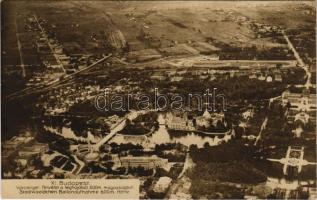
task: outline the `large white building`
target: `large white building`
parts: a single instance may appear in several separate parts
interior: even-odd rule
[[[283,105],[287,105],[289,102],[290,106],[290,110],[302,112],[308,112],[312,111],[315,112],[316,110],[316,94],[310,94],[309,91],[305,91],[302,93],[291,93],[291,92],[287,90],[282,95],[282,101]]]
[[[130,156],[122,157],[120,158],[121,164],[121,166],[127,168],[131,167],[132,168],[143,167],[146,169],[151,169],[157,167],[164,167],[168,162],[168,160],[166,159],[160,158],[155,155],[149,157],[148,156],[144,156],[136,157]]]
[[[174,114],[168,114],[167,119],[167,126],[169,129],[176,130],[194,131],[195,129],[194,125],[192,120],[189,120],[187,114],[185,113],[183,113],[178,115]]]

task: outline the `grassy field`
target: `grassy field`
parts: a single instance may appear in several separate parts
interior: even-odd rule
[[[5,27],[7,27],[4,32],[3,37],[5,41],[3,45],[10,56],[14,56],[17,52],[17,47],[14,35],[15,31],[13,21],[16,9],[20,15],[37,14],[39,17],[48,21],[48,25],[47,29],[56,33],[57,38],[65,47],[71,53],[100,53],[110,51],[104,46],[104,40],[102,32],[115,28],[121,30],[128,43],[132,51],[140,50],[153,47],[153,41],[159,41],[159,47],[164,48],[172,46],[182,43],[203,42],[211,38],[219,42],[233,46],[245,47],[254,46],[260,49],[264,48],[281,47],[285,48],[285,44],[282,44],[274,38],[257,38],[253,30],[246,24],[237,22],[236,19],[242,17],[262,23],[281,26],[287,29],[296,29],[306,27],[311,27],[315,22],[315,15],[312,8],[301,2],[273,2],[267,3],[257,2],[186,2],[181,4],[176,2],[162,2],[156,1],[136,2],[90,1],[92,2],[74,1],[61,2],[54,1],[49,3],[33,2],[28,2],[28,4],[24,4],[17,2],[13,3],[13,12],[8,11],[5,15],[9,19]],[[149,37],[144,40],[144,34]],[[23,29],[23,22],[20,27]]]

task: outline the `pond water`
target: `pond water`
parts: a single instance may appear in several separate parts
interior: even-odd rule
[[[120,144],[125,143],[140,144],[147,148],[149,147],[153,147],[157,144],[175,143],[179,143],[184,145],[188,147],[193,144],[195,144],[199,147],[203,147],[204,144],[207,143],[211,146],[217,145],[224,141],[229,141],[232,136],[230,135],[226,135],[221,138],[218,136],[210,135],[206,135],[199,133],[190,132],[174,133],[169,133],[166,128],[164,124],[164,117],[161,113],[158,118],[159,126],[158,130],[148,135],[126,135],[118,134],[113,137],[109,142],[110,143],[114,142]],[[49,131],[56,134],[60,135],[68,139],[73,139],[77,141],[87,142],[90,141],[96,143],[102,139],[101,137],[95,136],[88,131],[87,133],[87,137],[79,136],[76,134],[74,132],[71,128],[67,127],[58,128],[54,128],[50,126],[44,125],[45,130]]]
[[[222,142],[226,142],[232,139],[231,135],[220,136],[210,135],[206,135],[199,133],[187,132],[177,133],[177,134],[168,132],[164,123],[164,115],[160,114],[158,119],[159,125],[160,123],[158,130],[148,135],[124,135],[118,134],[113,137],[109,142],[110,143],[114,142],[119,144],[122,143],[127,143],[140,144],[146,148],[154,147],[157,144],[175,143],[179,143],[184,145],[188,147],[193,144],[197,145],[199,147],[203,147],[205,143],[209,143],[210,146],[215,146]],[[69,127],[60,127],[58,128],[32,121],[26,125],[16,127],[14,135],[21,133],[29,132],[34,134],[38,132],[43,128],[48,131],[62,136],[68,139],[73,139],[77,141],[86,142],[90,141],[95,144],[103,138],[99,136],[95,136],[87,130],[87,134],[77,134]],[[256,161],[258,169],[265,171],[270,171],[268,181],[267,179],[266,185],[272,188],[275,188],[280,185],[284,185],[289,188],[295,188],[302,183],[297,180],[290,181],[284,179],[282,170],[283,166],[279,164],[268,163],[267,161]],[[305,182],[314,180],[309,177],[305,177],[305,179],[300,180]],[[305,169],[306,167],[302,168]]]
[[[157,131],[148,136],[134,136],[128,135],[130,136],[122,135],[117,135],[110,141],[108,142],[114,142],[119,144],[122,143],[129,143],[145,145],[147,147],[152,147],[158,144],[175,143],[179,143],[184,145],[188,147],[193,144],[195,144],[199,147],[203,147],[204,143],[209,143],[210,146],[218,145],[219,144],[223,141],[228,141],[231,139],[231,135],[227,135],[222,138],[220,138],[217,136],[211,136],[190,132],[184,132],[181,134],[177,134],[169,133],[166,128],[165,125],[160,125]]]

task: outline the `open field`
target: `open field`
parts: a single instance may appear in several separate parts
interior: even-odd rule
[[[185,2],[181,7],[178,3],[172,2],[116,2],[108,1],[104,2],[100,1],[88,2],[73,1],[71,2],[65,2],[35,3],[31,2],[26,5],[18,4],[16,10],[20,9],[21,15],[37,14],[41,18],[48,21],[47,29],[55,34],[57,38],[65,47],[70,54],[75,53],[104,53],[111,50],[105,45],[105,39],[104,32],[114,29],[120,30],[127,41],[130,51],[135,51],[150,48],[166,48],[185,43],[189,44],[193,42],[204,42],[209,41],[210,44],[223,49],[225,45],[237,47],[250,47],[255,46],[259,49],[269,49],[273,47],[287,48],[284,41],[279,38],[281,36],[258,38],[255,30],[253,30],[249,23],[253,22],[273,25],[288,29],[294,29],[306,27],[311,27],[315,21],[312,16],[314,13],[310,7],[303,3],[297,2],[272,2],[268,3],[254,2],[198,2]],[[13,37],[10,44],[4,46],[10,46],[13,52],[16,51],[16,45]],[[10,33],[14,33],[14,30],[7,29]],[[274,18],[274,24],[270,23]],[[12,23],[7,27],[13,27]],[[11,11],[10,15],[15,15]],[[21,28],[23,28],[23,22]]]
[[[178,2],[155,1],[134,2],[96,1],[85,2],[79,1],[63,1],[18,3],[13,1],[4,4],[5,11],[2,15],[4,20],[2,32],[2,65],[6,67],[5,74],[23,74],[21,64],[25,64],[27,79],[32,77],[33,72],[39,69],[41,62],[35,48],[35,44],[39,36],[33,32],[27,29],[26,21],[36,15],[49,35],[57,40],[67,56],[80,55],[96,55],[112,53],[123,61],[117,65],[149,67],[164,67],[166,63],[170,66],[169,60],[180,58],[205,55],[214,57],[220,60],[280,60],[291,61],[295,59],[279,31],[284,29],[306,63],[313,67],[315,62],[314,53],[315,30],[311,29],[315,22],[315,12],[311,2],[262,2],[256,1],[252,2],[183,2],[180,6]]]

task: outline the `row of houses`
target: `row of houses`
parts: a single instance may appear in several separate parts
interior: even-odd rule
[[[62,45],[60,45],[57,40],[51,37],[50,37],[42,27],[38,21],[38,26],[41,30],[39,34],[38,38],[35,44],[37,51],[41,58],[42,62],[47,68],[60,69],[64,72],[67,71],[74,72],[74,69],[72,64],[70,64],[70,57],[64,54],[64,51]]]
[[[98,94],[103,91],[101,89],[98,85],[94,85],[82,86],[76,87],[75,85],[71,85],[57,90],[50,91],[49,96],[50,97],[42,96],[41,95],[41,99],[45,100],[45,102],[41,104],[37,104],[38,107],[43,107],[41,108],[45,109],[46,114],[53,115],[63,113],[65,112],[75,104],[79,102],[83,102],[92,98],[97,94]],[[44,98],[48,98],[49,99],[44,99]]]

